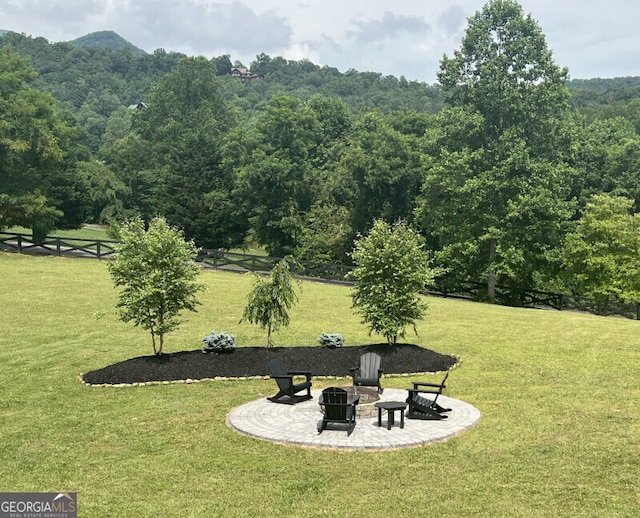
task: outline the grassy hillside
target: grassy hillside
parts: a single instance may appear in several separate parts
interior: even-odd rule
[[[477,427],[447,442],[414,449],[383,452],[339,452],[283,446],[242,436],[225,426],[226,415],[234,406],[274,393],[271,380],[227,381],[128,388],[84,387],[77,379],[78,374],[151,351],[150,338],[142,331],[117,321],[112,310],[117,297],[102,261],[0,254],[3,289],[0,293],[0,436],[0,477],[4,491],[77,491],[80,515],[87,517],[336,516],[516,516],[557,517],[634,516],[640,512],[637,476],[640,471],[640,410],[640,322],[572,313],[511,308],[435,298],[414,342],[436,351],[459,356],[462,364],[451,374],[448,395],[470,402],[483,413]],[[251,281],[249,276],[208,271],[202,274],[210,289],[202,295],[200,311],[167,339],[167,351],[200,348],[200,339],[213,329],[235,333],[239,346],[264,344],[267,335],[256,327],[238,322]],[[347,344],[374,343],[349,310],[348,288],[305,282],[290,328],[274,336],[279,345],[314,345],[319,332],[342,332]],[[408,378],[384,378],[386,387],[407,388]]]

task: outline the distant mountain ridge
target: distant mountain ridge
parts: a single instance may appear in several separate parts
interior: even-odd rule
[[[110,30],[96,31],[67,42],[75,46],[84,47],[104,48],[110,50],[118,50],[124,48],[129,48],[134,56],[139,56],[148,55],[147,52],[139,48],[115,32]],[[601,94],[611,89],[630,88],[640,88],[640,76],[621,76],[623,77],[605,78],[596,77],[592,78],[570,79],[567,83],[568,87],[574,91],[578,89],[589,89]],[[4,29],[0,29],[0,37],[6,33],[15,31]]]
[[[133,55],[138,56],[146,55],[147,53],[130,42],[115,32],[110,30],[93,32],[67,42],[72,45],[80,47],[85,47],[104,48],[110,50],[119,50],[125,48],[130,49]],[[4,29],[0,29],[0,36],[14,31]]]
[[[93,32],[73,40],[69,41],[70,44],[82,47],[92,47],[105,48],[111,50],[119,50],[125,48],[130,49],[133,55],[137,55],[138,56],[147,54],[145,51],[137,47],[113,31],[108,30],[106,31],[101,31]]]

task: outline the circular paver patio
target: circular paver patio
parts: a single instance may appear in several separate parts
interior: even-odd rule
[[[405,419],[404,430],[399,427],[400,417],[396,415],[396,423],[391,430],[387,430],[387,414],[383,412],[382,427],[377,427],[377,417],[360,417],[352,434],[348,437],[346,431],[335,429],[325,430],[319,435],[317,429],[322,417],[318,401],[321,391],[312,389],[313,399],[292,405],[274,403],[264,398],[247,403],[232,410],[229,414],[227,420],[229,426],[242,434],[261,439],[280,443],[321,448],[364,450],[378,450],[414,447],[448,439],[474,426],[480,420],[480,412],[473,406],[463,401],[440,395],[438,401],[441,405],[452,409],[447,419],[433,421],[427,420]],[[408,391],[398,389],[385,389],[380,401],[405,401]]]

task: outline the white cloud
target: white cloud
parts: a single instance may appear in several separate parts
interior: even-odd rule
[[[386,11],[380,19],[374,19],[362,20],[356,19],[352,20],[352,24],[356,26],[356,29],[348,32],[347,35],[350,39],[354,39],[357,44],[362,43],[366,44],[374,42],[379,42],[396,39],[402,34],[423,35],[428,32],[430,28],[421,17],[399,15]]]
[[[462,7],[458,5],[454,5],[449,7],[438,16],[438,23],[448,37],[458,34],[463,31],[468,15]]]

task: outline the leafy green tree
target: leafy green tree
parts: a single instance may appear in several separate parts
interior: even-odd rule
[[[133,133],[128,136],[115,142],[112,147],[102,149],[99,156],[105,164],[128,189],[128,195],[124,199],[124,211],[127,216],[141,215],[143,219],[149,220],[160,212],[153,192],[158,181],[158,175],[153,163],[142,151],[145,147],[145,142],[137,133]]]
[[[317,118],[310,109],[302,106],[299,100],[280,95],[274,97],[251,131],[244,138],[244,152],[238,155],[239,169],[236,196],[242,203],[258,241],[266,247],[269,254],[281,257],[293,253],[300,237],[303,216],[313,204],[317,177],[310,161],[310,156],[316,146],[320,128]]]
[[[345,207],[332,204],[325,204],[321,202],[312,207],[304,216],[296,250],[296,257],[306,260],[328,263],[336,263],[343,264],[348,261],[347,251],[351,249],[353,244],[353,234],[351,229],[348,211]]]
[[[0,52],[0,155],[0,191],[13,199],[14,215],[32,228],[35,241],[41,241],[47,232],[56,228],[70,228],[79,227],[86,217],[88,206],[86,194],[88,187],[77,172],[76,161],[83,152],[79,144],[77,130],[72,122],[61,113],[52,97],[33,88],[32,84],[36,77],[35,73],[20,56],[4,48]]]
[[[319,94],[315,94],[306,102],[306,106],[314,112],[319,123],[322,137],[321,140],[327,147],[347,134],[353,125],[353,116],[344,101],[337,97],[330,98]]]
[[[6,194],[0,193],[0,229],[16,225],[32,229],[35,242],[42,242],[47,234],[56,228],[56,224],[62,216],[62,212],[48,204],[47,198],[37,190],[33,192],[18,196],[10,196]]]
[[[638,282],[640,270],[640,215],[631,212],[634,201],[624,197],[601,194],[592,196],[587,204],[575,230],[567,235],[563,250],[563,265],[570,284],[577,293],[592,296],[600,303],[605,303],[611,299],[621,299],[638,301],[640,293]]]
[[[125,322],[133,321],[135,326],[140,326],[151,333],[154,354],[158,355],[162,354],[165,334],[177,329],[181,322],[179,315],[184,310],[195,311],[198,303],[196,296],[197,292],[206,289],[206,284],[196,281],[202,269],[194,262],[197,251],[194,243],[185,240],[181,231],[168,225],[164,218],[158,216],[151,221],[147,230],[141,218],[135,218],[124,223],[118,228],[118,236],[120,243],[116,247],[115,260],[108,263],[107,267],[116,287],[121,287],[118,305],[121,320]]]
[[[365,233],[375,219],[394,221],[398,219],[408,220],[413,214],[415,200],[420,188],[422,175],[420,159],[416,140],[393,129],[380,114],[373,112],[366,112],[358,120],[348,140],[348,148],[341,157],[339,167],[342,176],[349,183],[352,197],[348,203],[351,214],[351,225],[355,233]]]
[[[222,151],[226,135],[236,124],[235,115],[223,98],[214,63],[201,57],[184,59],[155,86],[149,97],[148,107],[138,111],[133,118],[133,134],[103,151],[109,165],[131,189],[133,208],[140,210],[144,217],[148,218],[155,214],[163,214],[169,223],[183,229],[186,236],[201,246],[227,248],[236,244],[244,231],[231,216],[234,210],[234,203],[230,197],[234,184],[235,170],[222,167]]]
[[[243,312],[241,322],[245,320],[258,325],[263,329],[267,329],[267,346],[272,348],[272,332],[277,331],[280,327],[289,325],[290,319],[288,311],[297,302],[298,298],[293,283],[289,258],[284,258],[275,265],[266,279],[254,273],[254,285],[248,297],[248,303]]]
[[[390,345],[395,345],[399,336],[404,338],[407,325],[412,327],[416,333],[416,321],[422,319],[428,306],[422,299],[419,294],[434,278],[436,272],[431,268],[428,254],[424,247],[424,241],[418,233],[400,221],[392,225],[380,220],[376,220],[368,235],[357,240],[351,255],[357,267],[350,273],[355,282],[352,294],[352,305],[362,317],[362,323],[368,325],[370,333],[382,334]]]
[[[47,234],[54,230],[63,215],[63,212],[53,207],[48,203],[47,198],[36,189],[33,193],[29,193],[16,198],[16,200],[21,208],[20,213],[20,217],[17,222],[21,226],[32,229],[34,243],[43,242]]]
[[[219,76],[226,76],[230,74],[233,67],[230,58],[230,54],[226,54],[212,59],[216,66],[217,74]]]
[[[110,115],[106,125],[105,131],[102,137],[100,149],[107,149],[111,147],[117,142],[127,137],[131,131],[131,123],[134,110],[126,107],[120,107]]]
[[[0,192],[0,231],[12,225],[16,222],[20,215],[18,207],[17,207],[14,199],[8,195]]]
[[[317,144],[311,147],[308,160],[312,166],[313,186],[312,204],[301,216],[301,225],[296,237],[295,256],[300,259],[325,262],[344,263],[347,259],[346,252],[351,249],[354,235],[351,229],[351,214],[348,208],[352,203],[354,194],[349,179],[351,175],[338,167],[341,157],[349,145],[348,139],[353,126],[353,116],[344,102],[338,98],[328,98],[316,93],[305,105],[315,117],[319,125],[316,135]]]
[[[107,165],[100,161],[94,160],[78,163],[78,172],[83,175],[91,188],[89,192],[89,196],[91,203],[91,221],[95,223],[105,223],[111,219],[122,219],[123,214],[124,200],[130,193],[129,189],[125,185],[111,170]]]
[[[574,179],[574,193],[579,199],[582,210],[593,194],[609,193],[634,199],[640,199],[640,186],[639,161],[640,137],[630,122],[621,117],[617,117],[609,119],[597,119],[587,125],[581,124],[579,138],[576,143],[577,151],[577,168],[579,172]]]
[[[417,218],[431,245],[438,250],[438,261],[460,278],[471,280],[486,279],[488,300],[494,300],[497,280],[523,287],[532,287],[538,274],[546,268],[549,252],[558,246],[561,241],[564,224],[573,213],[573,205],[569,200],[572,171],[567,160],[571,147],[571,133],[568,129],[568,92],[565,83],[568,72],[555,64],[540,27],[530,16],[524,16],[521,5],[511,0],[492,0],[470,19],[460,49],[450,58],[446,56],[442,59],[438,78],[452,106],[439,115],[437,126],[426,132],[425,143],[427,172],[417,212]]]

